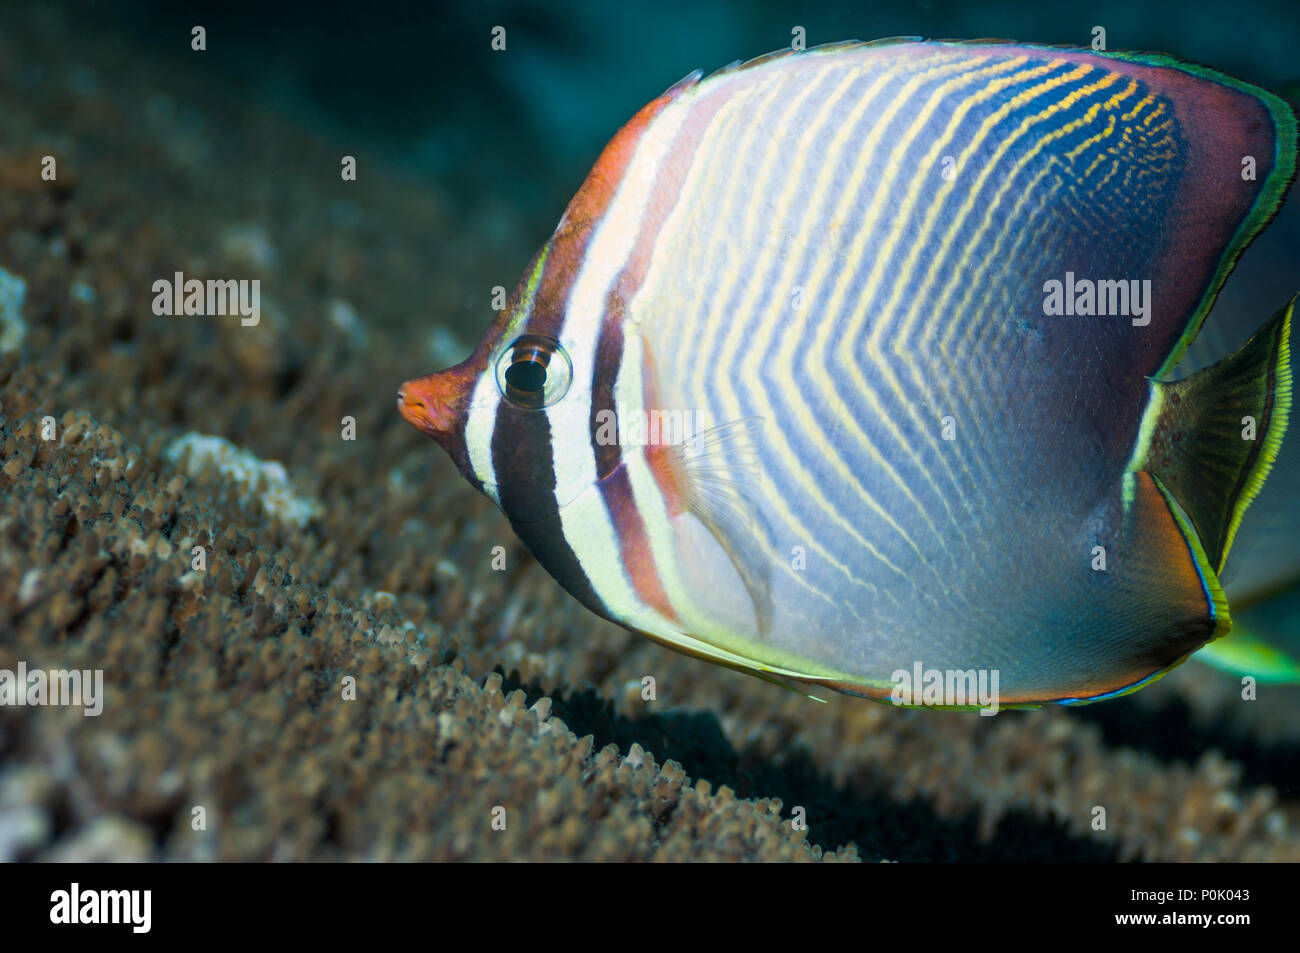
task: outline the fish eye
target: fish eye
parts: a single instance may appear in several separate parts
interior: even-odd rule
[[[552,405],[561,399],[568,390],[572,376],[572,365],[566,352],[556,339],[541,335],[527,334],[519,337],[501,352],[496,362],[496,379],[502,395],[512,404],[523,409],[541,409]]]

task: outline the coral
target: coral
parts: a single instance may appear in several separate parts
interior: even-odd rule
[[[305,524],[319,511],[319,504],[294,492],[284,467],[276,462],[264,462],[221,437],[189,433],[175,440],[165,451],[166,458],[173,463],[184,463],[182,470],[192,477],[200,477],[210,470],[215,470],[218,481],[232,483],[240,492],[255,494],[268,514],[298,526]]]

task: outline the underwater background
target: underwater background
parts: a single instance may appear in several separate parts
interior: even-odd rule
[[[1103,25],[1108,48],[1169,51],[1297,99],[1300,31],[1293,3],[532,3],[188,5],[138,2],[4,4],[0,27],[0,667],[103,669],[105,710],[0,707],[0,860],[172,859],[653,860],[1300,860],[1300,688],[1260,685],[1257,701],[1242,701],[1240,680],[1191,661],[1141,693],[1087,707],[978,715],[902,710],[828,693],[825,704],[669,651],[588,614],[533,562],[492,504],[468,487],[443,452],[399,419],[393,399],[400,382],[464,358],[490,319],[493,287],[512,289],[608,138],[640,107],[697,66],[708,72],[789,44],[795,26],[814,44],[906,34],[1086,45]],[[1300,286],[1300,210],[1292,199],[1223,291],[1263,319]],[[154,316],[151,283],[175,274],[261,279],[262,319]],[[208,547],[207,571],[191,571],[191,546]],[[45,155],[58,157],[57,180],[39,176]],[[340,178],[343,155],[356,157],[356,181]],[[193,26],[205,26],[206,50],[190,49]],[[40,439],[45,416],[57,419],[57,440]],[[506,50],[491,49],[493,27],[506,28]],[[644,676],[655,677],[656,699],[642,699]]]

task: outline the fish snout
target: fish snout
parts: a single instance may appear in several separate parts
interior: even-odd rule
[[[430,435],[435,435],[443,429],[443,417],[431,406],[433,402],[427,388],[421,388],[419,379],[403,383],[398,392],[398,411],[405,420],[418,429]]]
[[[460,425],[465,395],[464,383],[456,373],[456,368],[407,381],[401,385],[398,391],[397,410],[406,421],[426,434],[436,437],[445,437],[457,431]]]

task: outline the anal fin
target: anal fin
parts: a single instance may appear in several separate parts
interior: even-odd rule
[[[1106,606],[1087,628],[1093,654],[1082,662],[1062,656],[1062,668],[1054,673],[1061,690],[1049,682],[1042,690],[1024,696],[1014,695],[1003,700],[1015,702],[1054,701],[1065,704],[1080,704],[1125,694],[1153,682],[1209,642],[1226,634],[1231,624],[1226,596],[1189,520],[1165,487],[1150,472],[1129,473],[1121,534],[1102,585],[1109,591],[1104,601],[1099,601],[1090,584],[1079,596],[1081,614]]]

